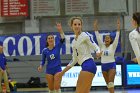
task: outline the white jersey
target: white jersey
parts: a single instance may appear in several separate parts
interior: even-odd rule
[[[101,59],[101,63],[110,63],[115,62],[115,57],[114,57],[117,45],[118,45],[119,36],[120,32],[117,31],[116,34],[116,36],[113,43],[108,47],[106,47],[103,41],[102,39],[101,41],[101,37],[98,31],[95,31],[96,39],[97,37],[98,44],[102,52]]]
[[[91,47],[96,53],[100,53],[100,50],[96,43],[94,42],[92,38],[88,32],[83,32],[78,36],[77,40],[75,39],[73,40],[72,45],[73,54],[72,55],[73,58],[72,61],[67,65],[72,67],[73,66],[78,62],[79,65],[83,65],[81,64],[86,60],[90,58],[93,58],[91,54]]]
[[[140,63],[140,33],[138,31],[137,32],[135,28],[133,31],[129,33],[129,39],[133,50],[137,59],[139,65]]]

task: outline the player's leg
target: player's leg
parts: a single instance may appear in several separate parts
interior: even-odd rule
[[[114,82],[116,71],[116,69],[110,69],[108,73],[109,75],[108,90],[109,88],[110,93],[114,93]]]
[[[76,93],[89,93],[90,91],[91,86],[94,75],[95,74],[85,71],[81,71],[78,79],[76,89]]]
[[[102,71],[103,76],[106,83],[108,85],[109,80],[108,73],[107,71]]]
[[[54,90],[54,69],[46,69],[46,78],[48,85],[49,93],[55,93]]]
[[[5,69],[3,76],[4,78],[4,82],[6,86],[6,92],[9,93],[10,93],[9,83],[7,73]]]
[[[115,62],[107,64],[106,68],[107,66],[109,70],[108,71],[108,86],[107,84],[108,88],[108,89],[110,93],[114,93],[114,82],[116,71],[116,63]]]
[[[89,93],[90,91],[91,86],[93,78],[94,78],[96,71],[97,70],[95,62],[94,63],[93,59],[89,59],[85,61],[82,65],[82,71],[81,71],[79,76],[78,79],[76,89],[76,93]]]
[[[2,82],[1,83],[2,80],[2,73],[0,68],[0,93],[2,93],[2,84],[1,86]]]
[[[108,69],[108,64],[103,64],[101,65],[102,71],[102,72],[104,79],[106,83],[106,85],[108,85],[109,79],[108,73],[109,67]]]
[[[62,71],[61,66],[57,66],[55,70],[56,74],[55,72],[54,79],[54,85],[55,93],[61,93],[61,88],[60,90],[61,84],[61,80],[58,80],[57,77],[58,73]]]
[[[50,74],[46,74],[46,78],[48,85],[49,93],[54,93],[54,76]]]
[[[102,64],[102,72],[107,85],[108,89],[110,92],[110,93],[114,93],[114,80],[116,72],[116,63],[114,62],[112,63],[110,63]]]

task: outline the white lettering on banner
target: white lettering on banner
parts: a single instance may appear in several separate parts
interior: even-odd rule
[[[63,75],[63,78],[61,83],[61,87],[75,87],[76,85],[76,83],[78,79],[78,75],[80,74],[81,68],[80,66],[75,66],[72,68]],[[104,80],[101,69],[101,65],[97,65],[97,71],[95,76],[92,82],[91,86],[106,86],[105,80]],[[115,76],[114,85],[122,85],[122,75],[121,70],[122,72],[121,65],[118,65],[117,63],[116,68],[116,72],[117,74]],[[67,66],[62,66],[62,70],[63,69]],[[72,81],[74,82],[71,82]]]
[[[78,78],[79,74],[81,73],[77,72],[72,73],[74,72],[68,72],[70,73],[65,73],[63,77],[64,78]]]
[[[35,40],[35,53],[36,55],[40,55],[40,40],[41,36],[33,36],[33,37]]]
[[[128,72],[128,76],[131,77],[140,77],[140,72]]]
[[[15,45],[15,38],[11,37],[6,38],[3,42],[4,50],[6,51],[3,51],[5,56],[15,56],[16,55],[16,51],[14,50],[13,49],[13,54],[11,55],[9,55],[8,50],[9,50],[8,47],[8,43],[10,40],[14,43],[12,44]]]
[[[23,42],[25,39],[27,42],[27,55],[31,55],[32,50],[33,46],[32,48],[32,42],[30,38],[26,36],[22,36],[24,37],[21,37],[18,43],[18,50],[20,55],[22,56],[26,55],[24,54],[24,50],[23,45],[24,47]]]
[[[30,37],[26,36],[23,36],[23,38],[22,36],[16,44],[16,38],[14,37],[8,37],[3,41],[4,51],[5,49],[4,54],[6,56],[16,56],[16,54],[17,56],[16,51],[18,51],[20,57],[21,56],[25,56],[25,52],[27,52],[26,56],[27,55],[31,55],[31,54],[33,50],[33,42]],[[33,36],[33,37],[35,41],[35,54],[33,55],[40,55],[40,40],[41,36]],[[27,44],[27,51],[24,51],[24,46],[26,45],[23,45],[23,41],[26,40],[27,42],[26,46]],[[9,52],[10,48],[9,47],[12,47],[14,48],[11,49],[14,49],[13,50],[12,54],[9,54]],[[8,45],[10,41],[14,44],[9,46]],[[16,46],[14,47],[12,46],[14,46]],[[16,49],[17,46],[17,50]]]
[[[4,52],[5,56],[18,56],[33,55],[40,55],[41,53],[42,48],[44,48],[46,43],[47,42],[43,40],[47,40],[43,38],[46,38],[46,34],[36,34],[38,35],[31,34],[33,35],[25,36],[27,35],[15,36],[17,35],[10,37],[11,36],[7,37],[4,37],[3,45],[5,50]],[[65,35],[65,44],[61,49],[61,54],[62,52],[66,54],[71,54],[71,48],[72,48],[71,44],[74,37],[74,34],[69,34]],[[102,39],[104,35],[107,35],[111,33],[101,33],[101,37]],[[57,35],[54,35],[54,38],[57,38]],[[24,41],[26,41],[26,45],[25,43]],[[42,45],[40,44],[45,43]],[[58,41],[56,41],[57,44]],[[55,40],[59,40],[57,39],[56,39]],[[91,35],[92,37],[92,34]],[[42,40],[44,41],[41,41]]]
[[[73,35],[65,35],[66,41],[65,40],[66,44],[66,54],[71,54],[71,50],[70,52],[71,47],[72,47],[70,42],[71,40],[70,39],[75,36]]]

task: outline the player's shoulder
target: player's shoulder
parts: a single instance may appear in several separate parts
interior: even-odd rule
[[[88,37],[94,36],[88,32],[83,32],[83,36]]]
[[[48,48],[47,47],[43,49],[42,52],[44,52],[48,50]]]
[[[130,35],[136,34],[139,33],[135,30],[137,29],[132,30],[129,34]]]
[[[88,39],[93,37],[93,35],[88,32],[82,32],[82,35],[83,39]]]
[[[86,32],[81,32],[81,35],[84,35],[82,36],[86,35]]]
[[[135,28],[134,30],[129,33],[129,38],[135,38],[138,33],[138,30],[137,32]]]
[[[80,35],[80,39],[84,39],[84,38],[88,37],[89,33],[87,32],[82,32]]]

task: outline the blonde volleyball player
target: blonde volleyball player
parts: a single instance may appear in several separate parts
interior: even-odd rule
[[[129,34],[129,39],[133,50],[135,54],[136,58],[133,59],[134,62],[138,62],[139,66],[140,64],[140,12],[135,12],[137,13],[133,13],[132,20],[132,25],[133,25],[135,29],[131,32]]]
[[[39,73],[41,70],[42,72],[43,66],[45,65],[45,61],[47,58],[46,73],[46,79],[48,84],[49,92],[50,93],[61,93],[60,87],[61,81],[61,80],[58,81],[56,77],[58,73],[62,71],[61,66],[60,51],[61,47],[65,40],[64,36],[64,32],[63,31],[60,23],[57,23],[56,25],[57,29],[59,32],[61,36],[60,42],[59,42],[55,44],[54,37],[53,35],[48,35],[47,40],[46,38],[47,47],[43,49],[42,54],[42,61],[39,67],[38,68]]]
[[[64,74],[67,71],[72,67],[78,62],[79,65],[81,65],[82,69],[80,72],[77,83],[76,88],[76,93],[89,93],[90,91],[91,86],[92,82],[93,79],[96,73],[97,67],[96,69],[96,65],[91,54],[91,50],[89,49],[94,48],[92,49],[96,51],[96,55],[98,58],[100,54],[100,50],[96,43],[93,41],[89,34],[90,33],[84,32],[82,32],[82,28],[83,22],[81,18],[82,17],[72,17],[69,22],[69,24],[75,35],[74,39],[72,43],[72,49],[73,51],[72,56],[72,60],[60,74],[59,72],[58,78],[60,78],[61,80],[61,78]]]
[[[113,41],[112,37],[110,35],[106,35],[104,41],[104,43],[100,36],[99,32],[98,31],[98,26],[97,21],[98,20],[94,21],[93,27],[94,26],[95,33],[98,43],[99,46],[102,52],[101,53],[101,63],[102,73],[106,83],[109,91],[110,93],[114,93],[114,80],[116,72],[116,65],[114,56],[118,42],[120,33],[120,21],[118,18],[117,23],[117,30],[115,40]]]

